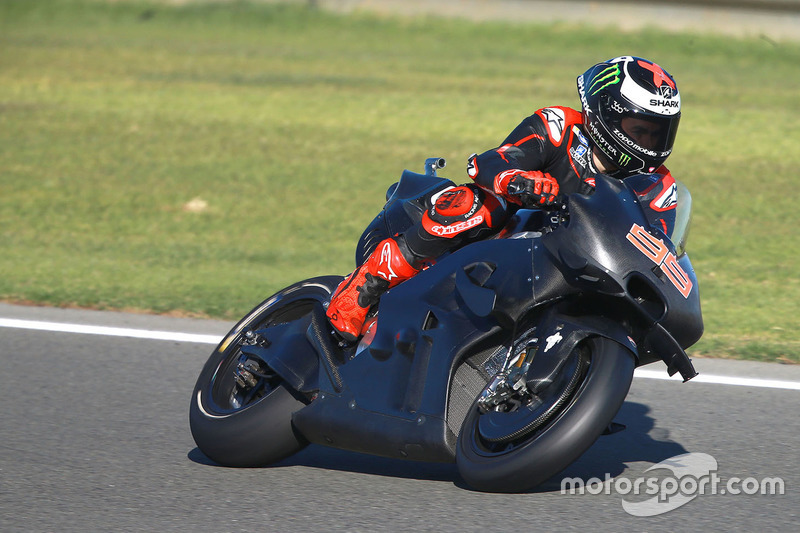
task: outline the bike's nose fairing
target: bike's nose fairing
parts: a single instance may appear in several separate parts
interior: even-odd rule
[[[575,195],[569,196],[569,220],[554,231],[542,237],[542,242],[561,266],[568,282],[584,289],[627,299],[651,323],[658,324],[685,349],[695,343],[703,333],[697,278],[687,254],[678,257],[675,245],[664,231],[664,223],[669,231],[676,226],[674,211],[650,220],[636,192],[622,181],[598,176],[595,193],[589,196]]]

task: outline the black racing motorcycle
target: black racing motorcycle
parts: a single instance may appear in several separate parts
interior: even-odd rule
[[[703,329],[696,277],[685,249],[691,203],[688,190],[670,177],[642,175],[620,180],[597,175],[594,194],[565,196],[556,209],[519,209],[495,238],[473,243],[437,259],[437,263],[385,293],[368,317],[366,333],[357,343],[348,344],[335,337],[325,315],[326,304],[342,276],[325,276],[298,282],[265,300],[240,321],[216,348],[202,370],[191,398],[190,423],[195,443],[208,458],[225,466],[255,466],[276,463],[311,443],[394,458],[434,462],[455,462],[466,484],[481,491],[518,492],[537,486],[572,463],[607,430],[627,395],[635,367],[663,360],[670,375],[679,373],[685,381],[697,375],[685,351],[701,337]],[[436,175],[444,160],[428,159],[423,174],[406,171],[387,193],[387,204],[362,235],[356,250],[356,263],[360,264],[380,241],[407,228],[427,208],[420,198],[455,184]]]

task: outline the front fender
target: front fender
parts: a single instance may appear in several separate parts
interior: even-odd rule
[[[667,366],[669,376],[680,373],[685,382],[698,375],[689,357],[676,339],[664,328],[658,324],[654,324],[644,337],[642,345],[638,346],[623,326],[611,319],[595,316],[572,316],[554,313],[539,324],[540,332],[538,350],[528,373],[529,379],[546,381],[550,375],[557,371],[578,343],[587,338],[595,336],[604,337],[616,342],[631,352],[638,366],[661,359]]]
[[[574,316],[554,313],[539,322],[537,328],[539,332],[536,345],[536,351],[527,373],[528,388],[534,393],[541,387],[550,383],[579,343],[590,337],[605,337],[621,345],[628,351],[638,364],[639,356],[637,345],[621,325],[609,319],[595,316]]]

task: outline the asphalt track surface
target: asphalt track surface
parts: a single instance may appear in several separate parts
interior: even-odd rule
[[[798,462],[800,367],[704,359],[694,362],[708,382],[653,379],[666,375],[662,367],[651,365],[648,373],[638,375],[617,420],[628,429],[599,439],[574,465],[531,493],[506,495],[471,492],[460,479],[454,465],[405,462],[312,446],[275,467],[234,470],[213,465],[196,449],[188,427],[188,405],[194,381],[214,343],[232,323],[101,312],[0,305],[0,531],[500,531],[552,529],[610,531],[800,531],[800,468]],[[673,510],[647,518],[632,516],[623,509],[622,501],[638,502],[646,497],[617,492],[614,480],[651,478],[660,471],[644,472],[658,462],[689,452],[710,454],[719,464],[715,472],[724,483],[735,478],[782,478],[784,495],[704,494]],[[607,479],[613,479],[600,494],[561,494],[561,479],[570,477]],[[75,334],[76,325],[92,326]]]

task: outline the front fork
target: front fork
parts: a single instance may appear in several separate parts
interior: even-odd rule
[[[516,351],[513,342],[507,353],[505,362],[501,369],[492,379],[478,399],[478,407],[482,413],[492,410],[505,410],[508,406],[536,399],[537,395],[556,379],[573,350],[585,339],[592,336],[607,337],[617,342],[632,352],[633,357],[638,358],[637,347],[622,326],[612,320],[594,316],[572,316],[551,312],[541,318],[538,326],[524,333],[521,340],[525,345],[524,349]]]
[[[527,373],[538,349],[538,339],[532,339],[521,353],[514,358],[510,357],[512,353],[511,348],[502,370],[495,375],[479,397],[477,402],[478,408],[482,414],[492,410],[502,410],[501,406],[506,405],[513,399],[521,403],[530,398],[531,394],[527,384]]]

